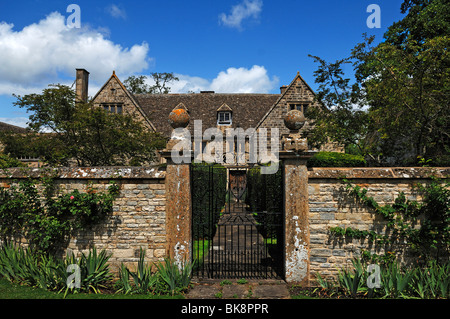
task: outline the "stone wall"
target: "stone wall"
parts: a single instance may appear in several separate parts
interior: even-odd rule
[[[105,249],[112,254],[110,261],[113,271],[122,263],[130,265],[138,261],[140,248],[146,249],[146,258],[149,262],[161,260],[166,256],[166,207],[165,170],[157,167],[144,168],[130,167],[123,168],[111,167],[104,167],[100,168],[62,168],[51,171],[56,177],[54,182],[62,193],[77,189],[81,192],[86,192],[88,187],[101,191],[106,191],[111,181],[115,181],[120,187],[120,192],[118,197],[114,202],[112,214],[108,217],[104,224],[95,227],[91,230],[82,232],[71,239],[68,248],[72,250],[77,254],[94,246],[99,250]],[[50,174],[49,169],[27,169],[22,168],[0,171],[0,185],[4,186],[11,182],[11,178],[19,180],[27,176],[37,178],[44,174]]]
[[[315,278],[314,273],[319,272],[324,276],[334,276],[341,267],[351,264],[352,258],[360,253],[362,249],[370,248],[367,241],[355,240],[332,240],[329,231],[330,227],[350,227],[362,230],[384,230],[384,221],[349,195],[340,179],[345,176],[356,184],[368,189],[368,194],[381,204],[391,204],[401,191],[410,199],[420,200],[420,195],[413,188],[413,183],[429,183],[431,175],[447,179],[450,175],[450,168],[316,168],[306,169],[306,160],[288,159],[285,164],[286,188],[286,225],[286,280],[308,283]],[[84,193],[89,186],[100,191],[105,191],[113,179],[120,187],[120,193],[113,206],[113,211],[104,224],[78,234],[72,238],[68,248],[78,253],[94,246],[98,249],[105,249],[113,255],[110,260],[113,270],[122,263],[130,266],[138,261],[140,248],[146,249],[146,261],[151,262],[161,260],[167,256],[177,259],[189,258],[191,236],[190,231],[191,217],[189,166],[168,164],[167,170],[160,167],[141,167],[64,168],[54,169],[55,181],[61,192],[67,192],[77,189]],[[49,169],[31,168],[16,168],[0,171],[0,186],[5,186],[13,179],[36,178],[49,173]]]
[[[427,168],[313,168],[308,171],[309,218],[310,236],[310,275],[313,280],[315,272],[320,272],[322,276],[336,276],[338,268],[351,264],[352,257],[359,255],[363,248],[372,252],[383,253],[384,251],[371,246],[367,240],[363,241],[358,239],[337,240],[330,237],[329,228],[334,227],[350,227],[363,230],[385,231],[385,221],[374,213],[364,205],[355,200],[354,196],[349,195],[340,179],[344,176],[352,181],[354,185],[358,185],[368,190],[367,196],[371,196],[381,205],[392,204],[401,191],[408,199],[421,201],[420,195],[413,187],[413,183],[426,183],[430,181],[429,177],[433,175],[443,178],[450,176],[450,168],[441,168],[437,169]]]

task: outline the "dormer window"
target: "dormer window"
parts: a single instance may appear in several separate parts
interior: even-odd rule
[[[232,123],[232,112],[228,111],[219,111],[218,113],[218,117],[217,124],[220,125],[231,125]]]

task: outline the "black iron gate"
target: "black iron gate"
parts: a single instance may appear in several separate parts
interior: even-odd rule
[[[284,226],[283,171],[281,167],[276,174],[267,175],[261,174],[259,166],[247,167],[226,167],[215,164],[191,164],[191,175],[193,215],[192,221],[194,274],[204,278],[284,278]]]

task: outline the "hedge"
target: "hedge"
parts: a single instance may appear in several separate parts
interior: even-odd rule
[[[193,222],[193,234],[195,239],[211,239],[214,235],[221,210],[225,204],[227,184],[227,172],[226,168],[220,165],[206,164],[200,163],[198,164],[191,164],[192,184],[193,191],[192,196]]]
[[[247,189],[246,202],[249,206],[249,208],[258,224],[263,227],[258,227],[261,233],[264,238],[279,238],[280,234],[279,233],[280,229],[279,224],[281,220],[279,215],[283,213],[284,202],[283,204],[283,176],[281,166],[275,174],[261,174],[261,167],[255,167],[247,170]]]
[[[366,167],[366,162],[363,156],[336,152],[319,152],[312,157],[312,158],[308,160],[308,167]]]

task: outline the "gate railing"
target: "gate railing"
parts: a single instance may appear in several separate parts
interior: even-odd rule
[[[210,164],[192,164],[191,169],[191,174],[193,217],[192,222],[193,246],[193,260],[195,264],[194,275],[209,278],[282,278],[284,274],[284,235],[282,170],[279,170],[278,176],[263,175],[259,174],[259,167],[242,167],[236,168]]]

